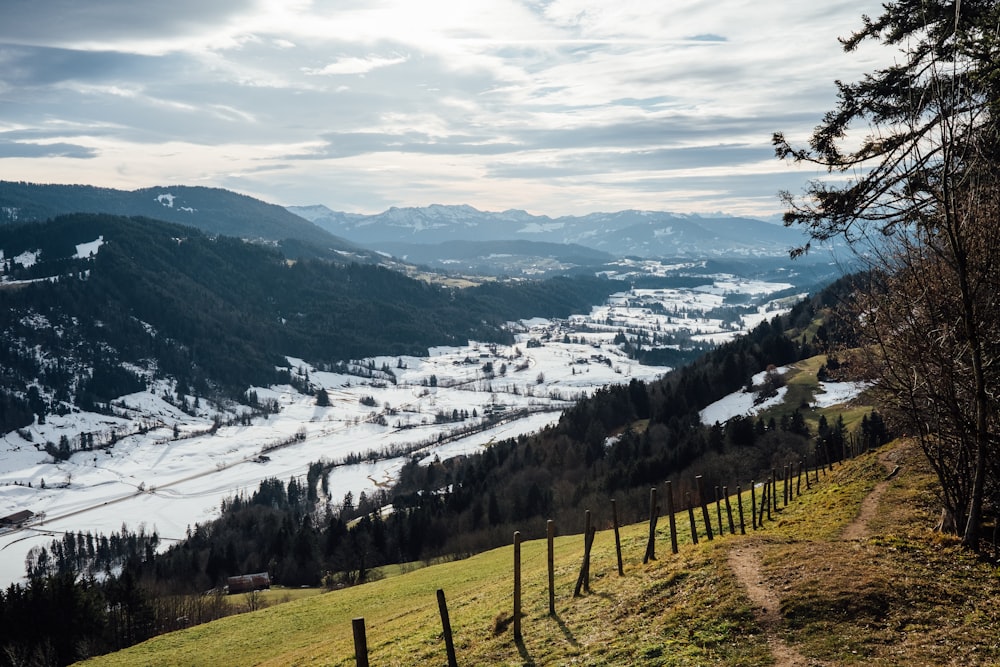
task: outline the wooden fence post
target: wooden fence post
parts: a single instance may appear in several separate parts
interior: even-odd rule
[[[786,464],[783,468],[782,480],[783,484],[783,506],[787,506],[789,501],[789,494],[788,471],[788,467]]]
[[[670,532],[672,553],[678,554],[678,543],[676,529],[676,523],[674,513],[674,508],[672,490],[672,483],[668,480],[665,484],[666,488],[666,501]]]
[[[772,488],[771,498],[773,501],[773,509],[775,513],[779,510],[779,503],[777,493],[777,483],[778,479],[776,469],[772,469],[772,476],[771,480]],[[769,509],[769,520],[771,519],[770,512],[770,506]]]
[[[445,596],[443,589],[437,589],[437,596],[441,618],[449,667],[457,667],[457,661],[448,611]]]
[[[574,597],[579,597],[581,588],[586,592],[590,593],[589,582],[590,578],[589,575],[590,555],[595,531],[592,527],[591,520],[591,510],[585,510],[585,548],[583,561],[574,592]]]
[[[724,530],[722,516],[721,499],[719,486],[714,486],[715,495],[715,499],[717,514],[718,535],[721,537],[724,536]]]
[[[723,486],[723,496],[725,500],[726,510],[727,515],[730,534],[735,534],[735,528],[731,504],[729,499],[728,488],[727,486]]]
[[[618,570],[619,576],[624,576],[619,527],[618,515],[615,500],[612,498],[611,503],[616,550]]]
[[[768,522],[773,520],[772,513],[772,504],[776,509],[776,475],[773,469],[768,484],[768,488],[765,495],[766,499],[766,509]]]
[[[548,576],[549,598],[549,614],[555,616],[555,597],[554,574],[554,547],[555,525],[554,520],[547,520],[547,556]]]
[[[515,531],[513,536],[514,552],[514,599],[513,622],[513,629],[515,641],[522,640],[521,624],[521,535],[519,531]]]
[[[705,496],[703,479],[701,475],[697,475],[695,479],[699,496],[699,501],[701,506],[703,519],[705,526],[706,536],[709,541],[713,541],[713,535],[707,503]]]
[[[357,667],[369,667],[367,642],[366,639],[365,622],[363,617],[352,619],[352,624],[354,640],[356,661]]]
[[[698,536],[696,528],[695,518],[690,493],[686,493],[685,496],[688,512],[692,541],[693,544],[698,544]]]
[[[751,480],[751,508],[752,528],[755,532],[758,528],[756,494],[755,480]]]
[[[650,560],[656,560],[655,553],[655,530],[658,517],[657,498],[657,488],[653,486],[650,491],[649,526],[649,532],[646,549],[642,563],[646,564]]]
[[[745,526],[744,513],[743,509],[742,496],[741,486],[739,484],[737,487],[737,500],[739,517],[740,531],[741,535],[746,535]]]
[[[802,475],[804,462],[800,459],[798,467],[797,481],[796,488],[796,495],[800,497],[801,493]]]

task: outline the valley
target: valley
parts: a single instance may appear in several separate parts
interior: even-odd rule
[[[27,510],[35,515],[25,528],[0,533],[0,581],[4,586],[23,577],[25,555],[33,546],[44,546],[64,531],[112,532],[122,529],[156,531],[165,544],[182,538],[192,525],[216,517],[222,500],[241,492],[251,493],[264,478],[304,477],[308,463],[322,459],[339,463],[324,483],[328,501],[336,505],[348,492],[355,498],[390,486],[397,471],[413,456],[427,461],[460,455],[555,423],[564,407],[606,385],[660,377],[669,367],[639,364],[625,352],[638,348],[676,350],[683,346],[721,343],[784,311],[798,298],[792,283],[742,279],[734,275],[708,275],[684,288],[624,289],[590,312],[563,319],[532,319],[510,324],[514,344],[478,343],[429,349],[427,356],[384,356],[358,360],[335,372],[319,370],[294,357],[286,359],[292,384],[250,388],[259,403],[278,407],[277,413],[249,418],[247,406],[200,401],[194,396],[176,397],[176,387],[162,381],[143,391],[113,400],[113,415],[75,412],[5,434],[0,441],[0,517]],[[43,450],[62,439],[89,437],[114,445],[74,453],[67,461],[57,462]],[[651,275],[664,268],[651,264],[643,268]],[[321,389],[330,405],[319,399]]]

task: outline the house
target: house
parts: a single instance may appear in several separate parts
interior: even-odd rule
[[[21,526],[34,517],[34,513],[28,510],[23,510],[4,517],[0,517],[0,527],[8,527]]]
[[[258,573],[235,576],[227,578],[227,588],[229,594],[248,592],[270,588],[270,578],[267,572]]]

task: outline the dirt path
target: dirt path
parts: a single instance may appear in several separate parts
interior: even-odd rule
[[[899,454],[896,450],[879,451],[878,458],[879,462],[888,475],[885,479],[877,483],[873,489],[863,500],[858,514],[854,520],[846,526],[841,534],[841,539],[847,541],[860,541],[870,537],[869,522],[875,517],[882,496],[889,485],[891,479],[900,468],[893,463]]]
[[[746,590],[755,608],[756,619],[764,633],[775,662],[775,667],[812,667],[826,665],[824,662],[807,658],[782,639],[778,633],[781,622],[780,599],[774,590],[769,586],[762,573],[762,547],[753,545],[741,545],[733,548],[728,555],[729,565],[740,583]],[[858,515],[841,533],[841,540],[863,540],[870,536],[869,522],[876,514],[881,498],[899,467],[894,465],[898,452],[892,450],[878,453],[879,462],[889,475],[877,484],[862,502]]]
[[[755,608],[756,620],[763,630],[776,667],[810,667],[824,663],[808,659],[778,636],[778,628],[781,622],[780,601],[776,593],[768,586],[761,573],[761,565],[762,553],[760,547],[744,545],[735,547],[731,550],[728,557],[730,567],[747,592]]]

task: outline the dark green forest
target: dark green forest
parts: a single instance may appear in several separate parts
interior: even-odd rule
[[[381,354],[423,354],[430,346],[480,341],[508,342],[513,338],[502,326],[508,321],[531,316],[566,316],[603,300],[621,285],[596,277],[553,278],[543,282],[491,283],[465,289],[445,288],[405,277],[397,272],[371,264],[337,264],[319,259],[291,261],[273,247],[223,236],[210,237],[197,230],[149,219],[80,214],[41,223],[0,227],[0,244],[10,282],[0,285],[0,427],[6,432],[31,423],[33,417],[78,406],[93,409],[118,396],[145,388],[146,379],[123,365],[123,361],[173,379],[195,395],[240,398],[247,387],[287,381],[275,367],[285,365],[284,354],[304,358],[319,366]],[[102,237],[105,242],[93,259],[73,259],[77,246]],[[27,268],[11,260],[25,251],[40,251],[40,261]],[[48,401],[29,391],[35,381],[52,390]],[[41,358],[35,352],[36,344],[47,353]]]

